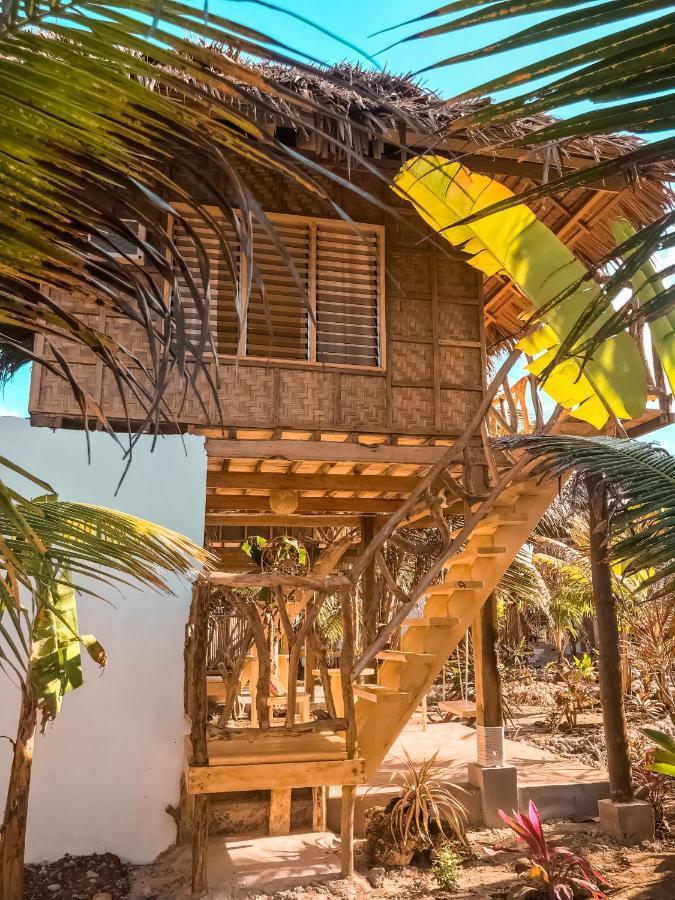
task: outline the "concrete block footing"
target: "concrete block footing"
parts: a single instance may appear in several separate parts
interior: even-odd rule
[[[598,800],[599,824],[603,831],[616,840],[619,844],[628,846],[638,844],[644,841],[654,840],[655,828],[652,806],[646,801],[636,800],[628,802],[616,802],[610,799]]]
[[[499,808],[510,814],[512,810],[518,810],[518,786],[517,769],[513,766],[482,766],[478,763],[468,763],[468,782],[480,789],[484,822],[487,827],[501,827],[505,825],[498,814]]]

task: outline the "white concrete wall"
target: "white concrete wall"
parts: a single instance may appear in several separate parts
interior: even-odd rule
[[[95,633],[108,652],[109,665],[102,674],[83,652],[85,685],[64,698],[61,715],[36,742],[29,814],[27,861],[50,860],[63,855],[110,851],[134,862],[149,862],[175,838],[174,822],[165,812],[166,805],[177,801],[186,724],[183,714],[183,644],[190,599],[190,585],[173,581],[174,595],[159,594],[148,589],[103,589],[112,605],[86,596],[79,600],[81,633]],[[170,436],[159,439],[154,451],[150,453],[151,438],[143,438],[135,450],[132,465],[116,497],[115,490],[123,468],[121,450],[107,434],[92,434],[92,462],[88,465],[83,432],[32,428],[26,419],[0,417],[0,452],[50,483],[63,499],[97,503],[138,515],[180,531],[201,545],[204,525],[206,458],[203,438]],[[17,688],[0,671],[0,735],[14,736],[18,709]],[[12,747],[7,740],[0,740],[0,800],[3,804]],[[26,484],[14,479],[15,487],[25,489]]]

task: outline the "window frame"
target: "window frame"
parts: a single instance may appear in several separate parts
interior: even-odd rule
[[[309,227],[309,249],[307,289],[312,317],[307,311],[307,359],[291,359],[280,357],[254,355],[246,352],[248,321],[239,335],[237,353],[218,352],[218,360],[230,361],[243,364],[273,363],[280,366],[309,368],[317,370],[330,369],[339,369],[369,373],[383,373],[386,369],[387,360],[385,306],[385,226],[371,223],[357,222],[348,223],[338,218],[322,217],[270,212],[264,211],[271,224],[303,224]],[[317,272],[318,266],[317,233],[320,226],[331,227],[337,224],[351,225],[376,237],[377,280],[376,291],[376,304],[377,364],[325,362],[317,359]],[[167,228],[169,235],[173,241],[174,217],[169,214]],[[208,205],[203,207],[212,215],[220,214],[218,207]],[[188,205],[178,202],[172,205],[178,210],[189,210]],[[241,267],[238,274],[241,280],[242,274]],[[235,209],[235,214],[239,215],[239,210]],[[245,261],[240,259],[240,267]]]

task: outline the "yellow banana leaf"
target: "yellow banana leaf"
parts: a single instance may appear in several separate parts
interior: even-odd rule
[[[675,310],[650,322],[649,326],[652,342],[672,390],[675,392]],[[657,271],[652,262],[648,261],[632,277],[633,295],[639,306],[646,301],[653,298],[665,290],[663,283],[657,276]],[[636,234],[634,227],[625,218],[619,218],[612,223],[612,230],[618,245]],[[632,254],[627,254],[627,259]]]
[[[514,195],[508,188],[487,176],[474,173],[460,164],[435,155],[413,158],[399,171],[394,181],[394,191],[412,203],[423,219],[452,244],[470,254],[469,264],[489,275],[505,273],[537,310],[572,287],[585,275],[585,268],[559,238],[524,204],[484,217],[467,225],[456,226],[456,222]],[[640,415],[646,407],[646,373],[636,344],[630,334],[624,333],[605,342],[584,368],[573,357],[556,367],[544,384],[544,390],[573,415],[601,429],[609,419],[610,411],[619,419],[631,419]],[[586,280],[563,301],[543,315],[544,325],[519,345],[524,351],[536,357],[529,369],[539,376],[554,356],[558,344],[570,331],[589,303],[596,298],[600,290],[596,284]]]

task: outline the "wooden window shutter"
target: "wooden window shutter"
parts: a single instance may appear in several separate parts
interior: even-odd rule
[[[383,365],[381,340],[384,300],[384,229],[379,226],[289,215],[267,214],[284,251],[280,250],[262,225],[254,224],[251,292],[244,334],[238,335],[234,280],[216,233],[193,214],[189,222],[209,255],[212,298],[210,319],[219,354],[356,366],[376,367]],[[173,225],[173,240],[199,290],[204,293],[197,251],[185,226],[177,219]],[[185,278],[177,271],[177,280],[185,298],[188,334],[199,337],[199,321]],[[247,260],[243,259],[233,227],[223,224],[237,274],[245,282]],[[290,257],[295,267],[295,276],[286,258]],[[190,215],[183,207],[181,215]],[[313,310],[315,323],[308,311]]]
[[[376,226],[322,220],[317,224],[316,243],[316,275],[317,361],[345,365],[378,366],[381,360],[380,347],[381,310],[383,302],[383,242],[382,229]]]
[[[310,224],[302,218],[270,215],[269,219],[280,242],[295,266],[297,279],[288,261],[264,228],[259,225],[254,225],[253,242],[253,276],[246,331],[246,355],[251,356],[298,360],[309,360],[308,331],[309,318],[308,314],[310,263]],[[264,290],[266,305],[263,299]]]
[[[234,305],[235,283],[228,262],[222,258],[224,253],[219,236],[198,217],[182,210],[182,215],[189,218],[190,225],[199,238],[209,258],[211,287],[210,322],[218,353],[236,355],[238,339],[237,317]],[[206,292],[202,279],[197,250],[194,241],[181,221],[177,220],[173,222],[173,240],[177,250],[186,262],[191,276],[203,297]],[[186,306],[186,331],[191,338],[198,340],[200,332],[200,324],[195,304],[183,273],[175,267],[177,280]],[[221,225],[227,238],[236,271],[239,265],[239,250],[234,229],[228,225]]]

